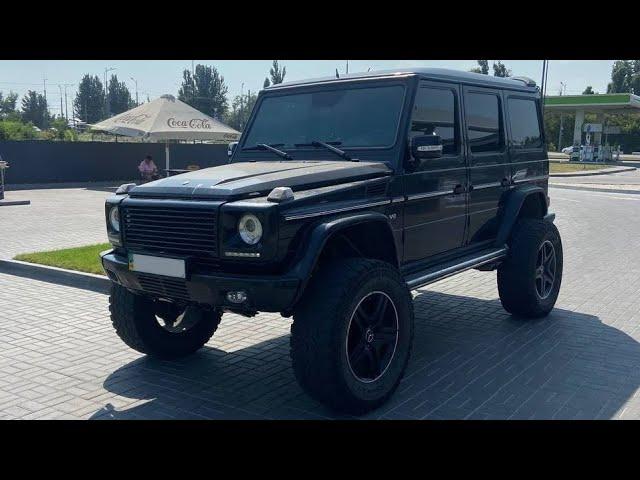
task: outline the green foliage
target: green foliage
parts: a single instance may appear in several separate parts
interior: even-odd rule
[[[270,86],[271,85],[270,81],[268,77],[267,78],[266,76],[263,84],[263,88],[266,88]]]
[[[16,106],[18,97],[17,93],[10,91],[8,95],[5,98],[2,92],[0,92],[0,117],[5,118],[9,115],[16,113]]]
[[[475,67],[470,70],[472,72],[488,75],[489,71],[489,65],[488,60],[477,60],[478,66],[479,67]]]
[[[14,120],[0,120],[0,140],[28,140],[37,138],[37,133],[34,129],[32,124]]]
[[[104,105],[104,93],[103,86],[98,76],[92,76],[89,74],[85,74],[81,81],[75,98],[73,102],[74,108],[75,116],[81,120],[88,123],[95,123],[105,118]]]
[[[283,82],[286,75],[286,66],[281,69],[277,60],[274,60],[272,68],[270,70],[270,74],[271,84],[274,85],[279,84]]]
[[[132,99],[131,95],[125,83],[118,81],[117,75],[112,75],[109,82],[108,89],[109,114],[112,116],[126,111],[134,107],[135,103]]]
[[[47,102],[43,95],[31,90],[29,90],[22,100],[22,119],[26,122],[31,122],[39,128],[45,130],[48,126],[50,118],[47,106]]]
[[[583,92],[581,93],[584,95],[596,94],[595,93],[593,90],[592,86],[587,86]]]
[[[502,63],[499,61],[493,63],[493,66],[494,76],[499,77],[507,77],[511,76],[512,72]]]
[[[640,94],[640,60],[617,60],[612,67],[611,80],[607,87],[607,93],[629,93]]]
[[[250,92],[244,95],[238,95],[234,97],[231,109],[224,118],[224,123],[241,132],[245,127],[257,99],[257,95]]]
[[[27,262],[46,265],[55,267],[104,275],[104,271],[102,268],[99,253],[112,247],[108,243],[104,243],[74,248],[41,252],[22,254],[15,256],[14,259]]]
[[[224,80],[215,67],[197,64],[195,68],[195,72],[193,76],[189,70],[183,70],[183,81],[178,93],[178,98],[189,105],[206,114],[213,117],[222,117],[227,113],[228,107],[228,102],[226,96],[228,92],[228,88]]]

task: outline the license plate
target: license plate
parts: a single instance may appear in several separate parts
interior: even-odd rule
[[[139,272],[173,277],[182,278],[186,278],[185,269],[185,261],[182,259],[177,259],[144,255],[136,254],[129,254],[129,270]]]

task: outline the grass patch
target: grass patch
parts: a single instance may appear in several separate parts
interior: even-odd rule
[[[579,164],[573,163],[564,163],[550,162],[550,173],[558,173],[575,172],[591,170],[598,170],[611,167],[613,165],[599,164],[591,164],[583,163]]]
[[[97,274],[105,275],[101,265],[99,253],[112,247],[109,243],[98,244],[66,249],[50,251],[30,253],[16,255],[13,259],[27,262],[73,270]]]

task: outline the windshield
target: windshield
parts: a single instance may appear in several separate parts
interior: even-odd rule
[[[354,88],[275,96],[266,96],[262,101],[244,143],[245,149],[260,144],[277,145],[281,148],[287,149],[306,146],[318,141],[329,143],[342,147],[388,147],[394,145],[404,96],[404,87],[399,85],[365,88]]]

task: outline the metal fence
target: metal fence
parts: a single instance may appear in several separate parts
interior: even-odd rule
[[[75,142],[21,141],[1,141],[0,146],[0,156],[12,166],[5,174],[6,185],[55,183],[70,182],[91,182],[133,179],[137,179],[139,175],[137,167],[146,154],[151,154],[159,169],[164,168],[164,144],[156,143]],[[191,165],[196,165],[200,168],[221,165],[228,162],[227,145],[211,144],[172,144],[170,148],[171,168],[184,169]]]

